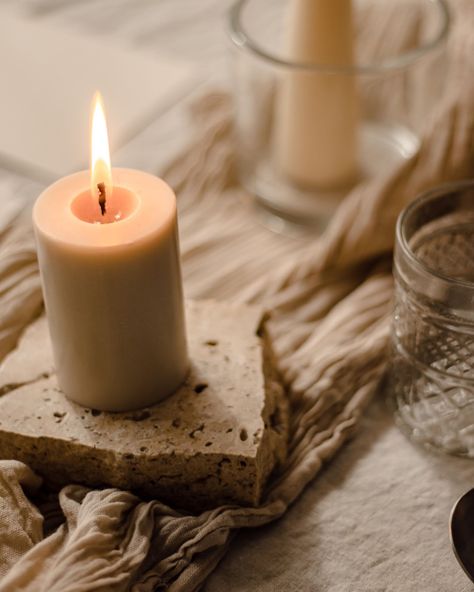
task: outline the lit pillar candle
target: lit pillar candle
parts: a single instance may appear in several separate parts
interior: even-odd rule
[[[176,201],[174,193],[164,181],[144,172],[126,169],[110,169],[105,121],[100,103],[97,98],[93,121],[92,171],[83,171],[61,179],[41,193],[34,206],[33,217],[44,297],[59,385],[68,398],[85,406],[108,411],[122,411],[151,405],[171,394],[184,380],[188,365],[178,241]]]
[[[353,182],[357,176],[357,96],[354,76],[343,72],[337,72],[337,67],[350,67],[353,63],[352,0],[289,0],[289,10],[287,26],[287,58],[294,63],[311,65],[315,68],[283,70],[277,105],[275,148],[277,166],[281,172],[296,183],[305,186],[325,189],[340,188]],[[324,66],[336,66],[332,73],[324,70]]]

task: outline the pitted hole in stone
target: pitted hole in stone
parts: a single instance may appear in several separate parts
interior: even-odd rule
[[[146,452],[148,450],[146,446],[141,446],[140,449],[141,452]]]
[[[199,394],[203,392],[204,390],[208,388],[208,384],[206,383],[198,383],[194,388],[194,392],[197,394]]]
[[[141,411],[125,417],[125,419],[138,422],[143,421],[150,418],[151,417],[151,413],[147,410],[142,410],[144,411]]]
[[[203,431],[205,426],[204,423],[202,423],[196,428],[189,432],[189,437],[194,439],[196,433],[201,432]]]
[[[206,345],[210,347],[214,347],[218,345],[218,341],[216,340],[207,340],[205,343]]]
[[[226,433],[230,433],[233,432],[233,428],[231,427],[227,429],[226,432]]]
[[[174,420],[173,418],[172,425],[173,427],[178,428],[181,426],[181,422],[180,418],[175,418]]]
[[[241,429],[240,432],[239,436],[241,440],[242,441],[246,441],[248,438],[248,434],[246,429]]]
[[[213,442],[209,441],[205,443],[205,447],[209,447],[212,446]]]
[[[102,412],[100,410],[94,409],[92,407],[91,411],[91,415],[95,417],[100,416]]]
[[[240,460],[239,463],[242,468],[243,468],[247,466],[247,462],[243,460]]]

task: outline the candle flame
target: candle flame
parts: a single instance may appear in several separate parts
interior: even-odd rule
[[[109,146],[106,120],[103,105],[102,98],[99,92],[96,92],[93,99],[92,108],[91,143],[91,193],[94,198],[98,199],[102,214],[106,212],[106,202],[111,196],[113,187],[111,170]]]

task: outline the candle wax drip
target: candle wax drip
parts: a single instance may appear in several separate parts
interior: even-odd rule
[[[99,204],[101,211],[102,217],[106,212],[106,198],[105,183],[102,182],[97,184],[97,186],[99,193]]]

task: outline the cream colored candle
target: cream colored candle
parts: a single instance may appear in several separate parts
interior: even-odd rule
[[[279,170],[297,184],[324,189],[340,188],[354,181],[358,174],[357,151],[357,125],[358,115],[356,86],[354,76],[337,70],[330,72],[316,66],[350,67],[353,63],[354,43],[351,0],[289,0],[289,10],[287,26],[287,58],[293,63],[313,65],[311,69],[290,69],[283,71],[277,102],[276,116],[275,155]]]
[[[111,411],[120,411],[143,407],[156,403],[174,391],[184,379],[188,366],[178,240],[176,201],[173,191],[164,181],[144,172],[127,169],[113,169],[108,178],[102,163],[96,162],[92,170],[103,176],[102,187],[106,196],[105,210],[102,214],[98,198],[91,190],[91,175],[89,171],[80,172],[57,181],[40,195],[34,206],[33,217],[43,289],[59,385],[70,399],[84,406]]]

